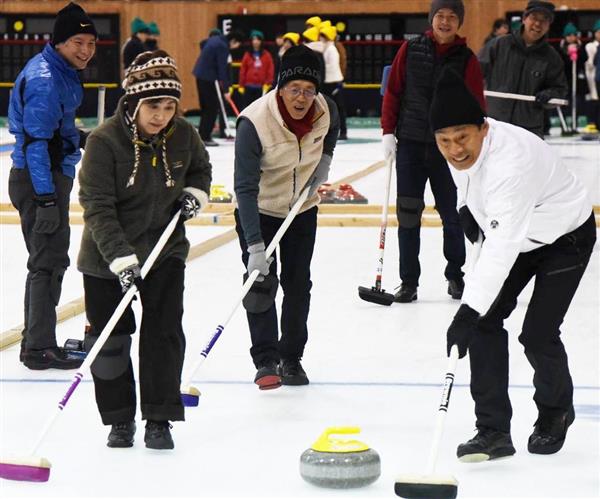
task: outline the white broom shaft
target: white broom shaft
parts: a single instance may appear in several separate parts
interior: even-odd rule
[[[98,338],[74,377],[71,385],[59,403],[57,409],[48,421],[31,451],[31,455],[34,455],[52,428],[59,415],[65,407],[70,397],[81,381],[84,375],[85,370],[89,368],[124,312],[132,300],[137,290],[134,284],[125,294],[121,300]],[[158,257],[174,230],[179,220],[181,210],[178,210],[166,228],[146,260],[141,270],[141,278],[145,277]]]
[[[218,98],[220,105],[221,110],[225,124],[226,129],[229,131],[230,129],[228,120],[220,87],[219,83],[216,79],[215,82],[215,87]]]
[[[387,226],[389,201],[393,162],[393,158],[391,155],[387,160],[386,184],[386,188],[382,213],[380,236],[379,256],[378,260],[376,284],[377,289],[381,287],[381,282],[380,282],[383,271],[383,267],[385,247],[385,242]]]
[[[439,408],[433,440],[428,461],[427,470],[430,475],[434,473],[445,420],[449,404],[450,396],[454,380],[454,375],[459,354],[457,345],[453,345],[450,352],[441,403]],[[473,272],[481,251],[483,240],[483,235],[481,230],[478,235],[478,239],[473,248],[469,263],[469,275]]]
[[[535,96],[526,95],[511,93],[485,90],[483,95],[490,97],[519,100],[526,101],[535,102]],[[550,104],[560,106],[568,106],[568,101],[564,99],[553,98],[547,103]]]
[[[268,247],[266,249],[266,258],[269,258],[274,251],[284,234],[292,222],[307,198],[310,187],[306,186],[277,231]],[[220,335],[236,312],[239,306],[255,281],[259,274],[259,270],[254,270],[248,277],[246,281],[243,285],[237,300],[229,313],[225,321],[217,327],[217,331],[210,339],[209,344],[214,344],[215,335]],[[196,372],[204,362],[208,354],[205,348],[190,370],[189,378],[182,384],[184,390],[189,387]]]
[[[430,454],[428,459],[427,472],[428,475],[433,475],[435,468],[445,421],[446,414],[448,409],[450,396],[454,380],[454,375],[458,358],[458,347],[453,345],[450,352],[444,386],[442,394],[442,398],[438,412],[432,445],[430,450]]]
[[[104,122],[105,116],[105,103],[106,87],[102,85],[98,87],[98,99],[97,118],[98,126]]]

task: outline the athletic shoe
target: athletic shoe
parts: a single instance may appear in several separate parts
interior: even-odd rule
[[[146,423],[144,440],[147,448],[162,450],[174,449],[174,443],[170,431],[172,427],[168,421],[158,421],[148,420]]]
[[[128,448],[133,446],[134,442],[134,436],[136,429],[135,421],[130,421],[113,424],[110,432],[108,436],[107,446],[111,448]]]
[[[283,385],[300,386],[309,384],[309,380],[300,362],[300,359],[283,359],[279,366],[279,373],[281,377],[281,381]]]
[[[281,386],[282,382],[281,378],[278,372],[278,362],[274,360],[269,360],[258,366],[257,372],[254,381],[258,386],[260,390],[267,390],[279,388]]]
[[[514,455],[516,451],[514,447],[509,433],[485,427],[480,427],[476,436],[467,442],[459,445],[457,449],[457,456],[460,461],[472,463],[485,461]]]
[[[203,141],[205,146],[208,147],[212,147],[219,146],[219,144],[215,141],[212,139],[208,139],[210,140]]]
[[[342,133],[340,132],[338,139],[339,140],[343,141],[348,140],[347,133]]]
[[[402,283],[399,290],[395,293],[394,298],[394,302],[401,303],[409,303],[417,300],[417,288],[418,287]]]
[[[572,406],[568,411],[558,415],[554,414],[552,415],[542,411],[539,415],[534,425],[534,431],[528,440],[528,452],[536,454],[552,454],[558,452],[562,447],[566,438],[566,434],[569,427],[573,422],[575,418],[574,408]]]
[[[45,348],[47,349],[37,350],[29,349],[24,352],[23,364],[30,369],[35,370],[43,370],[51,368],[67,370],[79,368],[85,359],[78,356],[72,356],[62,348],[58,347]]]
[[[459,277],[454,279],[448,279],[448,284],[447,293],[454,299],[461,300],[465,285],[463,277]]]

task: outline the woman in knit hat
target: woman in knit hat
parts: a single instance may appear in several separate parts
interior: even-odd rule
[[[170,449],[174,448],[169,422],[184,420],[184,411],[180,398],[180,381],[186,340],[182,328],[184,278],[185,262],[189,248],[183,224],[178,224],[158,259],[144,280],[140,283],[140,269],[178,208],[182,209],[182,221],[193,217],[207,205],[212,172],[208,155],[195,129],[185,120],[177,115],[181,86],[174,60],[163,50],[141,53],[128,69],[124,83],[125,95],[120,99],[116,114],[91,133],[79,177],[81,203],[84,209],[85,223],[77,266],[83,274],[86,312],[92,328],[85,340],[86,351],[90,350],[125,293],[135,281],[139,291],[143,310],[139,341],[139,376],[142,419],[146,420],[145,446],[155,449]],[[133,310],[128,307],[92,365],[97,403],[103,423],[112,426],[107,442],[108,447],[132,447],[135,432],[136,392],[130,355],[131,335],[137,330]]]
[[[314,247],[317,221],[318,187],[326,181],[339,130],[336,106],[331,100],[319,93],[321,79],[319,62],[314,52],[305,46],[297,46],[289,49],[282,58],[277,88],[254,102],[242,112],[238,120],[235,148],[234,185],[238,207],[235,212],[236,227],[242,252],[242,259],[249,275],[255,270],[259,270],[258,285],[263,296],[274,297],[277,285],[277,269],[272,256],[268,260],[264,251],[305,187],[310,186],[308,198],[279,243],[281,270],[280,275],[283,297],[281,323],[281,339],[279,339],[275,302],[266,298],[253,306],[245,300],[252,343],[250,352],[257,371],[254,381],[261,389],[271,389],[286,385],[307,385],[309,380],[300,363],[308,337],[307,322],[310,304],[310,265]]]
[[[262,31],[256,30],[252,30],[250,34],[251,46],[249,50],[245,52],[241,63],[239,75],[239,86],[238,90],[245,98],[245,106],[249,105],[270,89],[274,76],[274,64],[273,59],[269,51],[265,50],[263,46],[264,35]]]

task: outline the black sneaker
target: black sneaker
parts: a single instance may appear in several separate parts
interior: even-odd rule
[[[528,452],[536,454],[552,454],[558,452],[562,447],[566,438],[566,434],[569,427],[573,422],[575,418],[574,408],[572,406],[566,413],[558,414],[549,414],[541,411],[534,425],[534,430],[528,441]]]
[[[460,300],[462,297],[465,285],[463,277],[459,277],[454,279],[448,279],[448,285],[447,292],[453,299]]]
[[[219,144],[215,141],[213,139],[209,139],[209,140],[204,141],[204,145],[207,147],[212,147],[219,146]]]
[[[281,386],[282,382],[281,378],[278,372],[278,362],[274,360],[269,360],[258,366],[257,372],[254,381],[254,383],[258,385],[260,390],[267,390],[279,388]]]
[[[514,455],[516,452],[511,440],[510,433],[500,431],[484,427],[480,427],[476,436],[467,442],[459,445],[457,449],[457,456],[461,462],[475,463]]]
[[[43,370],[51,368],[67,370],[79,368],[85,359],[69,355],[63,348],[57,347],[45,348],[47,349],[37,350],[29,349],[24,352],[23,364],[30,369],[35,370]]]
[[[116,423],[111,426],[112,427],[108,437],[107,446],[111,448],[128,448],[133,446],[136,427],[135,422],[131,421],[126,422]]]
[[[146,423],[144,440],[147,448],[163,450],[168,449],[174,449],[174,443],[170,431],[172,427],[168,421],[158,421],[148,420]]]
[[[394,298],[394,302],[401,303],[409,303],[417,300],[417,288],[418,287],[406,284],[402,284],[399,290],[395,293]]]
[[[340,133],[338,139],[338,140],[342,140],[343,141],[348,140],[348,138],[347,133]]]
[[[309,384],[309,380],[301,364],[299,359],[285,359],[281,361],[279,368],[279,372],[281,376],[281,381],[283,385],[289,385],[294,386],[307,385]]]

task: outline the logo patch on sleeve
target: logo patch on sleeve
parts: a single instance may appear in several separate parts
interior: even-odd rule
[[[315,138],[313,142],[314,143],[316,143],[320,141],[323,137],[324,136],[319,136]]]
[[[495,229],[499,226],[499,222],[496,220],[492,220],[490,223],[490,227],[493,229]]]

